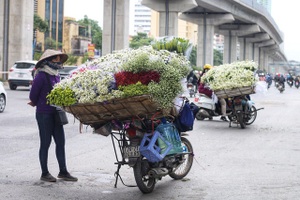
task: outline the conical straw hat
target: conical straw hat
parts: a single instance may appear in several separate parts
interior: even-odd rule
[[[61,62],[63,63],[68,59],[68,55],[64,53],[63,53],[60,51],[49,49],[47,49],[42,55],[38,62],[37,63],[35,67],[35,68],[39,68],[42,62],[48,58],[52,57],[53,56],[59,55],[61,58]]]

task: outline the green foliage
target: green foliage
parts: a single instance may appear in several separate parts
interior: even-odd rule
[[[74,93],[69,87],[64,88],[58,87],[54,87],[54,88],[51,92],[51,93],[47,95],[47,103],[51,105],[64,106],[66,106],[71,105],[76,103],[76,101]]]
[[[49,28],[47,22],[42,19],[39,15],[35,14],[34,15],[34,30],[38,30],[40,32],[44,32],[48,31]]]
[[[192,66],[196,66],[197,64],[197,46],[193,46],[192,49],[189,59],[190,62]]]
[[[142,46],[145,46],[150,45],[153,40],[153,38],[149,38],[147,34],[145,33],[137,33],[137,35],[132,37],[132,39],[129,46],[130,46],[130,48],[136,49]]]
[[[214,50],[214,64],[213,62],[214,66],[218,66],[223,64],[223,54],[219,51],[215,49]]]
[[[70,54],[68,55],[68,59],[65,63],[65,64],[70,65],[72,65],[77,64],[79,56],[78,58],[78,56],[74,56]]]
[[[186,51],[190,44],[189,45],[189,40],[188,40],[181,38],[173,38],[173,39],[169,41],[167,39],[169,38],[164,38],[164,39],[160,41],[156,41],[153,45],[152,43],[153,48],[157,50],[161,50],[163,49],[167,50],[171,52],[175,52],[179,54],[185,54]]]
[[[98,21],[93,20],[88,18],[87,14],[86,16],[85,14],[84,19],[78,20],[79,25],[86,27],[85,30],[86,31],[85,35],[89,35],[88,34],[89,25],[91,27],[91,31],[92,43],[95,44],[95,48],[98,49],[102,49],[102,30],[100,26],[98,25]]]
[[[62,47],[62,43],[59,42],[49,37],[45,39],[45,49],[49,49],[47,48],[54,49],[61,49]]]
[[[42,54],[43,53],[39,52],[35,51],[34,54],[34,60],[39,60]]]
[[[123,92],[124,97],[138,96],[141,95],[146,94],[148,93],[148,89],[147,85],[144,85],[140,82],[135,83],[137,84],[133,84],[125,86],[119,86],[118,89]]]
[[[218,66],[223,64],[223,54],[219,51],[215,49],[213,51],[214,55],[214,59],[213,64],[214,66]],[[191,54],[189,60],[190,62],[193,67],[194,69],[195,67],[193,66],[197,66],[197,46],[193,46]],[[203,67],[202,65],[201,68]]]

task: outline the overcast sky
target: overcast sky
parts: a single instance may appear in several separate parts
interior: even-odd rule
[[[300,18],[300,0],[272,0],[272,9],[271,13],[276,23],[281,30],[284,34],[284,50],[288,60],[295,60],[300,61],[300,42],[299,38],[300,30],[300,26],[298,21]],[[83,19],[84,15],[86,15],[91,19],[98,21],[100,26],[103,28],[103,0],[65,0],[65,16],[73,17],[77,19],[75,20]]]

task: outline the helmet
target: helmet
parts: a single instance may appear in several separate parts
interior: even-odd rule
[[[209,69],[208,70],[212,69],[212,66],[209,64],[205,64],[203,68],[203,70],[205,69]]]

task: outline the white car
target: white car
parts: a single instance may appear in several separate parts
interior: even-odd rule
[[[7,99],[7,94],[3,85],[3,82],[0,81],[0,113],[1,113],[5,110]]]
[[[33,73],[32,73],[37,62],[38,61],[16,61],[13,66],[9,69],[8,78],[9,88],[12,90],[16,90],[18,86],[27,86],[27,87],[31,86],[33,79]]]

